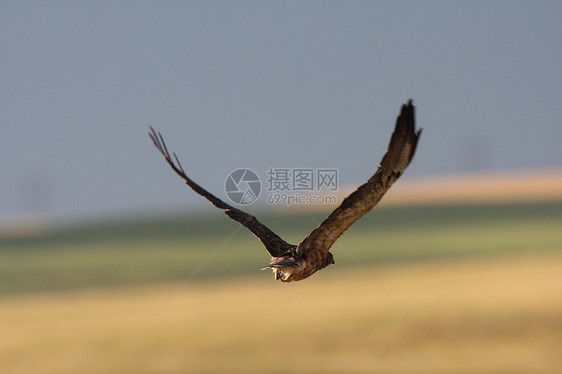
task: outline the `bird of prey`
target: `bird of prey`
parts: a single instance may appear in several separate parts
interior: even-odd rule
[[[272,257],[270,263],[261,270],[272,268],[275,279],[284,282],[299,281],[307,278],[316,272],[335,262],[329,250],[336,240],[356,221],[372,209],[404,171],[413,158],[421,132],[415,128],[415,107],[410,99],[407,104],[402,105],[388,148],[375,174],[365,183],[352,193],[314,230],[297,246],[287,243],[253,216],[224,202],[200,186],[187,176],[176,154],[172,153],[172,159],[161,134],[150,128],[149,137],[174,171],[196,192],[204,197],[219,209],[223,209],[227,215],[247,228],[262,242]]]

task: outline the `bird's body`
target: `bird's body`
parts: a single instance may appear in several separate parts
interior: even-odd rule
[[[282,257],[272,257],[270,264],[261,270],[272,268],[275,280],[280,280],[284,282],[298,281],[309,277],[317,271],[322,269],[327,266],[335,263],[331,252],[322,250],[310,250],[305,252],[297,252],[293,255]]]
[[[351,194],[314,230],[297,246],[289,244],[282,239],[251,215],[225,203],[198,185],[186,175],[176,155],[172,159],[160,134],[151,129],[150,136],[155,145],[164,156],[174,171],[183,178],[192,189],[206,198],[217,207],[224,210],[227,215],[249,229],[254,235],[260,239],[272,257],[270,264],[263,269],[272,268],[275,279],[287,282],[303,280],[334,262],[333,255],[329,250],[336,240],[356,221],[372,209],[404,171],[413,158],[421,131],[415,129],[415,119],[414,108],[411,99],[408,104],[404,104],[397,119],[395,129],[392,135],[388,149],[381,162],[375,174],[364,184]]]

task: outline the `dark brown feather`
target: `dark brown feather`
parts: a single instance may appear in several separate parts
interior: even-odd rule
[[[327,252],[338,238],[356,221],[373,208],[404,171],[412,159],[422,130],[415,131],[415,108],[411,100],[402,106],[400,114],[397,118],[396,125],[387,150],[376,173],[364,184],[351,194],[306,238],[299,245],[297,251],[298,255],[302,256],[311,251]]]
[[[364,184],[351,194],[308,236],[300,243],[298,247],[287,243],[251,215],[227,204],[198,185],[186,175],[175,153],[172,158],[168,151],[162,136],[151,127],[150,138],[172,168],[194,191],[203,196],[218,208],[223,209],[230,218],[239,222],[260,239],[272,257],[269,267],[273,269],[276,279],[288,282],[301,280],[310,276],[317,271],[333,263],[333,257],[329,250],[334,243],[351,225],[374,207],[393,184],[402,174],[413,158],[421,132],[415,130],[415,108],[411,100],[403,105],[395,126],[388,148],[375,174]]]
[[[281,257],[289,254],[297,247],[287,243],[259,221],[255,217],[232,206],[224,202],[197,184],[187,176],[177,156],[173,152],[173,160],[161,134],[156,132],[151,126],[149,135],[156,147],[164,157],[173,170],[182,178],[183,178],[188,186],[211,202],[216,208],[224,209],[226,214],[235,221],[237,221],[250,230],[254,235],[260,239],[272,257]]]

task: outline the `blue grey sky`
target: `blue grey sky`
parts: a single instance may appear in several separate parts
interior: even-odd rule
[[[362,184],[375,170],[387,145],[400,105],[412,97],[417,108],[418,125],[425,129],[415,159],[403,179],[410,179],[478,172],[562,167],[562,73],[562,2],[476,1],[459,2],[405,1],[305,1],[264,2],[222,1],[0,1],[0,135],[0,217],[39,211],[58,220],[183,210],[199,211],[208,204],[184,185],[154,149],[146,133],[150,125],[161,131],[193,179],[223,198],[225,177],[240,166],[254,170],[264,179],[268,168],[326,167],[339,169],[340,185]]]

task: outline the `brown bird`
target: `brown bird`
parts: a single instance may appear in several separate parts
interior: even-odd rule
[[[375,174],[364,184],[351,194],[314,230],[297,246],[289,244],[260,222],[255,217],[224,202],[200,186],[188,177],[175,153],[172,159],[161,134],[150,128],[149,136],[171,167],[193,190],[207,199],[218,208],[223,209],[227,215],[247,228],[262,241],[272,258],[269,264],[261,270],[269,268],[273,270],[275,279],[288,282],[306,279],[316,272],[335,262],[329,250],[338,238],[356,221],[368,212],[377,204],[392,185],[401,175],[412,160],[422,130],[415,130],[415,108],[410,99],[407,104],[402,105],[388,148]]]

